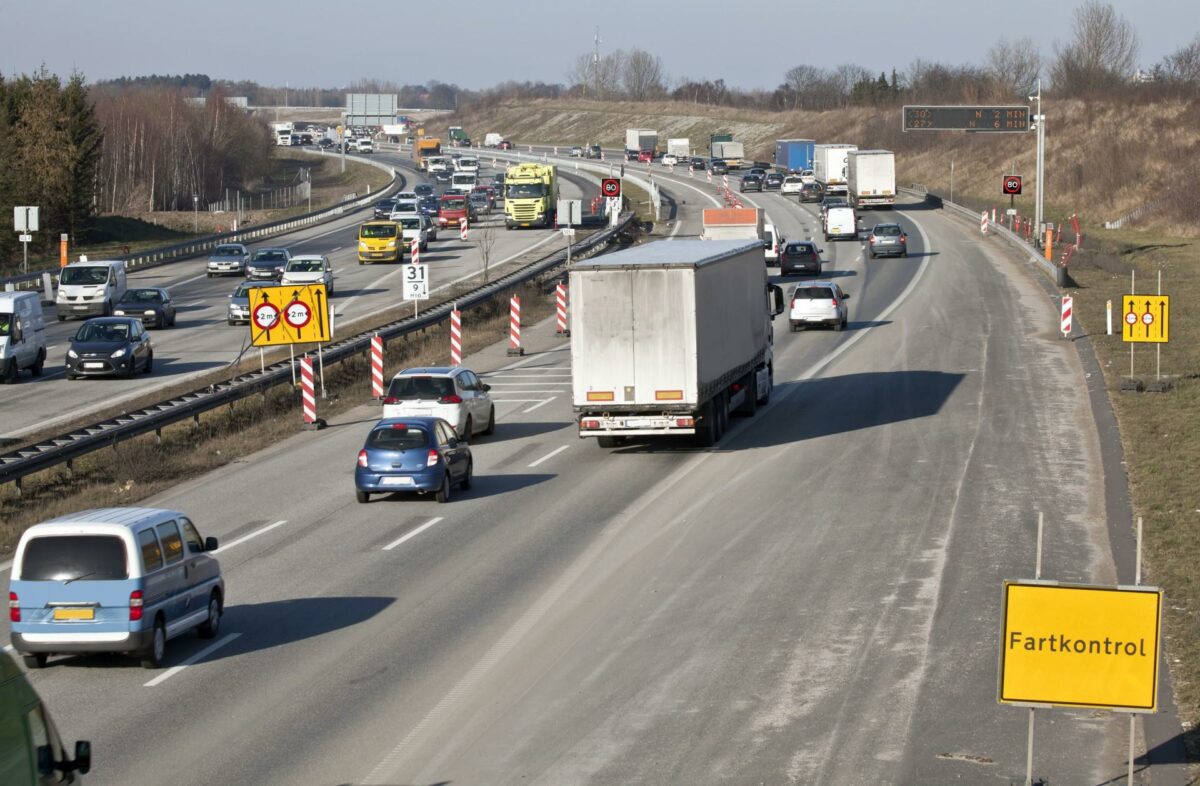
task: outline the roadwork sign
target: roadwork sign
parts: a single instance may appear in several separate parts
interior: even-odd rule
[[[292,344],[329,342],[332,337],[328,306],[328,295],[324,284],[271,286],[257,287],[250,290],[251,304],[250,328],[252,345],[261,347]]]
[[[1170,313],[1169,296],[1161,295],[1124,295],[1122,313],[1122,338],[1125,343],[1169,343],[1169,323]]]
[[[421,264],[409,264],[403,266],[403,287],[402,291],[404,300],[424,300],[429,298],[428,277],[428,266]]]
[[[999,702],[1013,704],[1079,706],[1147,712],[1156,711],[1162,592],[1152,587],[1106,587],[1035,582],[1005,582],[1003,624],[1000,652]]]

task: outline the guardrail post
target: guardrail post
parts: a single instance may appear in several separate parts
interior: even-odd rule
[[[161,427],[157,427],[154,431],[156,438],[156,444],[160,446],[162,445],[162,431]]]
[[[74,476],[74,459],[69,459],[65,462],[66,466],[66,474],[69,479]]]
[[[22,482],[22,477],[15,478],[14,484],[16,495],[19,499],[23,495]]]

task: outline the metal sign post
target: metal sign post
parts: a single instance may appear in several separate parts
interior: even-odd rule
[[[23,244],[23,258],[22,273],[28,273],[28,245],[32,238],[32,233],[39,230],[39,206],[14,206],[14,230],[19,233],[18,241]]]

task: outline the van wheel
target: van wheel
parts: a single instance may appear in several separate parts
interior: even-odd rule
[[[153,635],[150,645],[142,652],[141,661],[143,667],[149,669],[157,669],[162,667],[165,661],[166,635],[164,622],[160,618],[155,624]]]
[[[29,669],[39,669],[44,668],[47,662],[48,655],[45,653],[37,653],[33,654],[26,654],[22,656],[23,664]]]
[[[3,382],[6,384],[15,384],[18,378],[19,370],[16,358],[13,358],[6,364],[3,376]]]
[[[39,353],[37,359],[31,369],[33,376],[41,376],[46,358],[46,353],[44,349],[38,351]]]
[[[219,596],[215,591],[211,596],[208,608],[208,615],[205,621],[198,628],[198,635],[202,638],[210,639],[216,637],[219,631],[220,623],[222,612]]]
[[[111,301],[106,301],[105,304],[103,314],[105,316],[111,316],[113,311],[113,306]]]
[[[441,487],[435,494],[435,498],[438,503],[446,503],[450,501],[451,497],[450,478],[449,471],[447,470],[444,475]]]

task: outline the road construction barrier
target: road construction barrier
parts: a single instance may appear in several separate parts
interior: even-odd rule
[[[460,366],[462,362],[461,314],[456,305],[450,313],[450,354],[452,366]]]
[[[460,240],[464,242],[468,240],[468,218],[459,218],[459,226]]]
[[[302,396],[303,419],[306,424],[315,424],[317,420],[317,411],[312,359],[306,355],[300,359],[300,373]]]
[[[384,339],[377,334],[371,339],[371,374],[372,396],[378,400],[384,397],[384,365],[383,361],[384,353]]]
[[[418,239],[412,239],[410,247],[411,264],[420,264],[420,245]]]
[[[567,321],[568,317],[567,286],[565,283],[558,283],[556,287],[556,336],[569,336],[570,334]]]
[[[507,350],[507,355],[512,356],[519,356],[525,354],[521,345],[520,300],[519,295],[513,295],[510,300],[510,317],[509,346]]]

